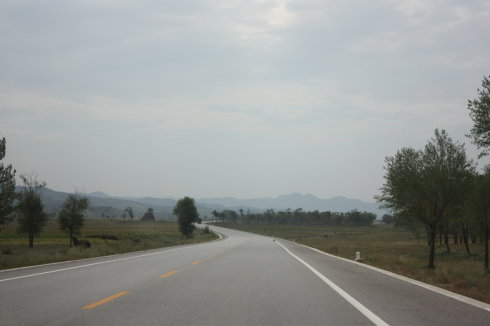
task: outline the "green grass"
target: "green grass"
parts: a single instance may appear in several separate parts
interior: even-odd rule
[[[0,231],[0,269],[5,269],[78,259],[88,258],[121,253],[165,247],[206,241],[217,239],[217,235],[210,233],[204,233],[201,229],[194,230],[194,237],[189,239],[181,235],[178,229],[178,224],[174,222],[159,221],[155,222],[125,222],[121,220],[88,219],[79,239],[87,239],[91,244],[91,248],[69,247],[69,238],[59,230],[56,220],[50,220],[47,226],[41,234],[34,239],[34,248],[29,248],[27,235],[17,233],[15,222]],[[95,238],[87,238],[87,236],[103,234],[116,236],[118,240],[107,240]]]
[[[432,270],[426,267],[428,263],[428,248],[424,239],[416,239],[412,234],[405,230],[382,225],[367,227],[343,227],[309,226],[220,224],[216,225],[295,241],[316,248],[325,252],[349,259],[355,259],[355,251],[360,251],[364,263],[397,273],[424,282],[485,302],[490,303],[490,275],[483,273],[483,251],[480,244],[471,244],[472,256],[467,256],[463,245],[451,244],[451,251],[449,255],[445,250],[445,246],[438,246],[436,250],[436,269]]]

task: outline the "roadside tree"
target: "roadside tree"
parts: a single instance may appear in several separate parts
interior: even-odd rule
[[[14,210],[13,202],[16,197],[15,186],[15,171],[10,164],[5,166],[1,161],[5,157],[6,153],[6,141],[4,137],[0,141],[0,226],[10,221],[9,216]]]
[[[440,131],[436,129],[435,136],[426,145],[423,151],[410,148],[403,148],[397,152],[395,156],[385,158],[386,166],[385,182],[381,189],[381,195],[375,197],[382,206],[391,210],[400,217],[407,216],[415,219],[425,227],[429,249],[428,267],[434,269],[436,236],[447,216],[450,205],[458,201],[458,190],[462,183],[466,182],[470,171],[474,169],[472,162],[467,159],[464,144],[454,143],[445,130]]]
[[[58,221],[60,230],[68,234],[69,238],[69,244],[71,248],[73,245],[73,240],[74,236],[78,236],[81,230],[85,223],[85,219],[83,213],[87,209],[89,205],[89,198],[80,196],[79,193],[75,193],[68,196],[64,202],[61,210],[58,215]]]
[[[195,206],[194,199],[187,196],[179,200],[174,208],[173,212],[178,218],[179,229],[182,234],[188,238],[191,237],[195,227],[192,223],[196,223],[199,217],[197,210]]]
[[[484,270],[488,272],[489,270],[489,249],[490,227],[490,166],[487,166],[482,174],[475,174],[474,179],[474,187],[469,199],[470,207],[470,211],[475,219],[476,224],[480,230],[480,234],[484,248]]]
[[[22,233],[28,233],[29,247],[33,249],[34,236],[39,234],[45,226],[48,220],[47,215],[44,211],[44,206],[40,197],[40,190],[46,186],[46,183],[38,181],[35,175],[31,174],[29,175],[21,175],[20,177],[24,184],[24,186],[18,197],[18,202],[16,206],[16,210],[19,214],[17,219],[18,223],[18,231]]]
[[[489,154],[490,144],[490,77],[484,77],[482,83],[482,89],[478,89],[478,98],[473,100],[469,100],[467,108],[470,112],[469,114],[474,124],[468,136],[472,139],[473,143],[477,145],[478,148],[482,150],[479,155],[480,158]]]
[[[393,224],[395,220],[393,216],[389,214],[384,214],[382,217],[382,222],[386,224]]]

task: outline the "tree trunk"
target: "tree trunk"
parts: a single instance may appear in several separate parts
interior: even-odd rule
[[[463,241],[465,245],[466,251],[469,257],[471,254],[469,246],[468,231],[468,229],[463,223],[462,228],[462,233]]]
[[[484,231],[485,232],[484,237],[485,258],[484,263],[484,270],[487,271],[488,271],[489,267],[489,230],[488,221],[486,217],[485,222],[485,224]]]
[[[70,249],[73,245],[73,230],[70,230],[70,239],[69,241]]]
[[[477,242],[477,237],[475,233],[474,232],[470,235],[471,241],[471,243],[474,244]]]
[[[450,253],[449,238],[449,233],[447,229],[446,229],[444,233],[444,242],[446,246],[446,250],[449,254]]]
[[[30,231],[29,234],[29,247],[32,248],[33,248],[34,235],[33,232]]]
[[[429,260],[428,267],[432,269],[436,268],[435,267],[434,262],[435,252],[436,232],[435,227],[433,227],[431,226],[429,230]]]

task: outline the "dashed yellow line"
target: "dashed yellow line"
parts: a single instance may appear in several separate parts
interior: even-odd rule
[[[195,265],[200,263],[204,260],[201,259],[193,262],[191,263],[194,265]]]
[[[160,276],[161,279],[168,277],[180,271],[178,270],[174,270],[172,271],[167,273]]]
[[[111,296],[96,302],[90,304],[83,307],[83,309],[87,310],[92,309],[98,306],[125,295],[129,293],[130,292],[124,291],[115,294]]]
[[[208,258],[214,258],[216,256],[214,255],[209,255]]]

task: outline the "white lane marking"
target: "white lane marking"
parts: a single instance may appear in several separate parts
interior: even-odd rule
[[[255,236],[260,236],[271,239],[280,239],[292,243],[292,244],[305,247],[323,255],[336,259],[367,268],[372,270],[411,284],[421,287],[430,291],[434,292],[467,304],[480,309],[490,312],[490,304],[467,297],[432,285],[419,281],[379,268],[369,265],[327,253],[315,248],[299,243],[289,240],[281,238],[262,235],[257,234],[243,231],[238,232],[253,234]]]
[[[372,322],[378,326],[389,326],[389,325],[359,302],[347,293],[326,277],[306,262],[294,254],[283,245],[277,241],[276,243],[292,256],[304,265],[325,283],[329,286],[341,296],[358,310]]]
[[[81,268],[93,266],[103,264],[114,262],[127,260],[144,257],[162,254],[177,251],[194,247],[202,245],[209,244],[209,243],[204,243],[193,245],[162,251],[129,257],[121,258],[110,260],[87,264],[76,266],[60,269],[37,273],[4,279],[1,279],[0,282],[4,282],[14,280],[26,278],[48,274],[65,271]],[[228,238],[222,241],[226,241],[231,239],[231,236],[228,236]]]

